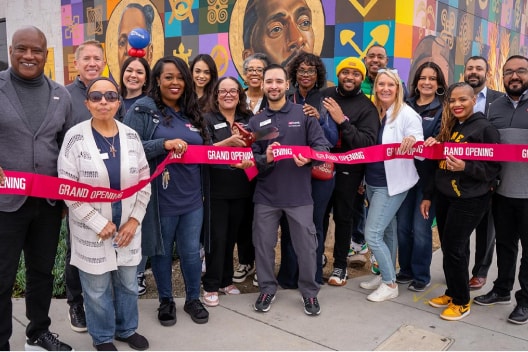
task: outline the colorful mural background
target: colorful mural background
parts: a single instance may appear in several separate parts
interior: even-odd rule
[[[527,43],[528,23],[528,0],[303,0],[282,0],[281,3],[302,3],[310,9],[313,45],[302,46],[321,56],[327,68],[329,81],[335,81],[335,67],[342,58],[349,56],[363,57],[368,47],[375,43],[384,44],[390,57],[389,66],[397,68],[404,80],[408,81],[414,70],[421,62],[432,59],[442,67],[451,83],[461,80],[464,61],[472,55],[483,55],[489,59],[491,72],[489,86],[502,89],[500,69],[508,56],[515,54],[528,55]],[[153,65],[158,58],[165,55],[176,55],[189,62],[199,53],[211,54],[218,66],[220,75],[237,76],[241,71],[242,55],[244,48],[244,34],[257,19],[250,17],[245,21],[247,4],[264,6],[268,0],[61,0],[62,25],[65,84],[71,82],[77,74],[73,64],[73,54],[77,45],[88,39],[96,39],[104,43],[107,57],[106,76],[119,77],[117,53],[118,28],[123,9],[129,4],[151,5],[154,10],[154,16],[152,24]]]

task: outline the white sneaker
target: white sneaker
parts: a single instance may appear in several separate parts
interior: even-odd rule
[[[369,281],[365,281],[360,283],[360,287],[369,290],[374,290],[378,288],[382,282],[382,278],[381,275],[376,275]]]
[[[395,288],[392,288],[386,284],[382,282],[378,288],[373,292],[369,295],[367,297],[368,300],[374,302],[380,302],[398,297],[399,293],[397,284]]]
[[[255,272],[255,268],[254,265],[248,264],[239,264],[239,265],[235,272],[234,272],[232,280],[236,283],[240,283],[244,282],[247,277]]]

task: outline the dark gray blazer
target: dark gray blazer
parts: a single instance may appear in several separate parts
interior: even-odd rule
[[[487,118],[488,118],[488,111],[490,104],[498,98],[504,95],[505,93],[488,88],[487,90],[485,106],[485,110],[484,113]]]
[[[50,87],[50,99],[47,105],[41,109],[45,114],[43,122],[39,129],[34,133],[25,114],[22,104],[32,104],[36,102],[30,101],[21,102],[11,81],[11,69],[0,72],[0,133],[0,166],[7,171],[20,171],[53,176],[57,176],[57,161],[62,141],[65,133],[72,125],[72,105],[70,95],[63,86],[45,77]],[[10,195],[1,195],[0,200],[0,211],[11,212],[18,210],[26,200],[26,196]]]

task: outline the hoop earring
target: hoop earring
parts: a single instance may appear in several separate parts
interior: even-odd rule
[[[415,94],[419,96],[420,94],[420,93],[417,88],[417,86],[414,90]]]
[[[445,93],[445,89],[441,87],[437,89],[435,93],[440,96],[443,96]]]

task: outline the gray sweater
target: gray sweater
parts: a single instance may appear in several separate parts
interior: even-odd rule
[[[521,97],[517,107],[515,107],[509,97],[505,95],[497,99],[489,106],[488,115],[489,120],[499,131],[502,144],[528,144],[528,91],[525,91]],[[499,187],[496,192],[504,197],[528,199],[528,179],[526,176],[528,173],[528,163],[524,162],[502,162],[500,176],[501,182]]]
[[[34,133],[22,104],[35,104],[35,101],[20,100],[11,81],[11,69],[0,73],[0,119],[0,166],[7,171],[20,171],[53,176],[57,176],[57,160],[61,144],[65,133],[73,125],[71,113],[72,106],[70,95],[64,87],[45,77],[51,93],[51,98],[39,109],[45,113],[41,126]],[[13,212],[19,209],[28,197],[15,195],[2,195],[0,199],[0,211]]]

